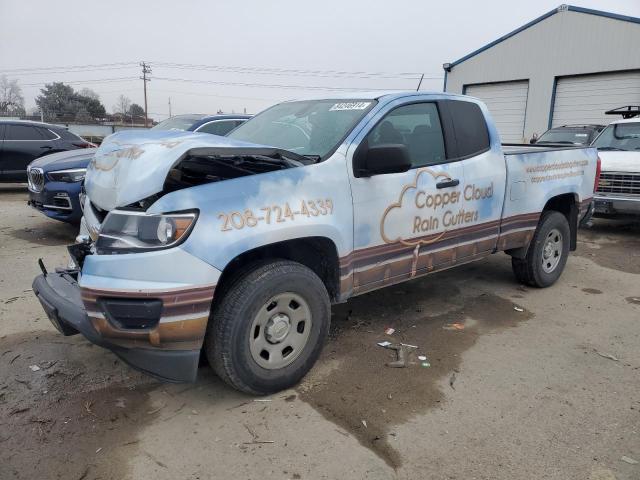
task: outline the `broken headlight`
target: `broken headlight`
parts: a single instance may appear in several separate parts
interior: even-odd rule
[[[195,223],[198,215],[197,211],[190,211],[161,214],[149,214],[129,211],[113,210],[107,216],[102,224],[96,244],[97,254],[133,253],[156,250],[173,247],[181,243],[187,238]]]

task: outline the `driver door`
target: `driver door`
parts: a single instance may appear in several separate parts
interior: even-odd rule
[[[354,251],[351,261],[355,294],[361,293],[412,278],[442,266],[455,263],[456,250],[448,233],[463,209],[464,198],[461,190],[464,184],[464,173],[462,162],[448,162],[441,119],[437,101],[407,103],[400,100],[383,114],[372,120],[372,126],[356,143],[359,149],[377,145],[402,144],[407,147],[412,167],[404,173],[381,174],[358,178],[351,168],[354,217]],[[350,159],[359,153],[351,151]]]

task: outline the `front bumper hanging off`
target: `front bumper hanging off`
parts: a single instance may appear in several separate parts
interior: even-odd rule
[[[195,381],[200,355],[200,349],[182,350],[177,350],[153,348],[144,348],[136,345],[130,348],[119,345],[108,339],[97,330],[88,315],[83,302],[80,288],[77,281],[77,271],[71,270],[60,270],[55,272],[44,272],[33,280],[33,290],[50,320],[59,332],[66,336],[81,333],[90,341],[95,344],[110,350],[127,363],[133,367],[163,380],[176,382]]]

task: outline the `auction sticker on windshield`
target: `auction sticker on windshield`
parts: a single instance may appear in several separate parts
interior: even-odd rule
[[[364,110],[370,106],[372,102],[343,102],[341,103],[337,103],[332,106],[328,111],[334,111],[355,110]]]

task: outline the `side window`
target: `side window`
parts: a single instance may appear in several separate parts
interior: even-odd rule
[[[399,107],[387,114],[369,134],[367,138],[369,146],[388,144],[403,144],[407,146],[413,168],[436,164],[445,161],[445,149],[441,124],[436,103],[419,103]]]
[[[39,127],[36,127],[36,128],[42,137],[48,140],[52,140],[57,138],[57,137],[53,132],[48,129]]]
[[[43,140],[43,138],[34,127],[26,125],[7,125],[6,127],[5,140],[11,141],[12,140]]]
[[[477,104],[465,101],[453,100],[446,101],[450,113],[456,140],[457,150],[457,157],[467,157],[479,154],[490,149],[490,141],[485,118],[480,108]]]
[[[224,136],[236,127],[236,123],[233,119],[228,121],[222,121],[212,122],[203,126],[196,131],[201,132],[222,136]]]

